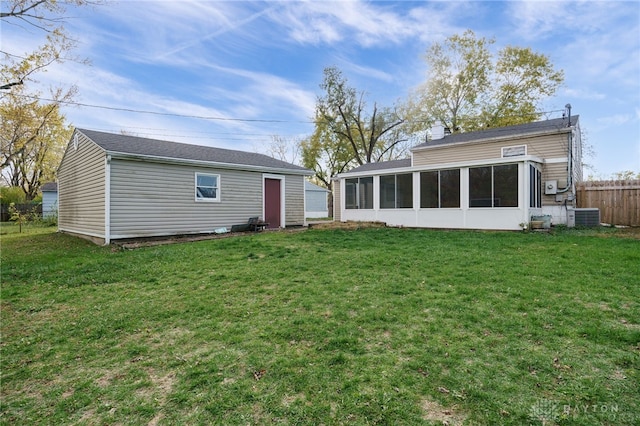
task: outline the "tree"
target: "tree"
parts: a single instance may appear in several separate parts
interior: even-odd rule
[[[266,148],[267,155],[280,160],[293,164],[297,164],[301,149],[300,140],[294,138],[288,139],[278,135],[271,135],[271,141]]]
[[[337,134],[329,130],[328,123],[321,120],[316,120],[316,125],[314,133],[309,137],[300,142],[300,148],[302,156],[302,163],[304,167],[314,170],[315,174],[314,177],[317,182],[331,191],[332,189],[332,177],[356,165],[351,148],[341,140]]]
[[[315,116],[315,129],[313,135],[300,142],[303,165],[316,171],[315,179],[321,184],[331,190],[331,178],[337,174],[359,165],[398,158],[406,155],[406,137],[404,137],[404,126],[405,120],[401,118],[391,108],[379,108],[375,102],[372,109],[368,112],[364,92],[358,93],[336,67],[329,67],[324,69],[324,79],[320,86],[325,93],[317,98]]]
[[[473,31],[467,30],[461,35],[453,35],[441,43],[435,43],[429,48],[425,57],[428,66],[427,81],[416,90],[408,104],[409,114],[415,123],[414,130],[423,130],[438,120],[453,132],[470,131],[484,128],[518,124],[534,121],[538,118],[537,112],[541,100],[554,94],[564,80],[563,71],[555,70],[549,58],[528,48],[508,46],[500,50],[495,58],[489,48],[496,41],[477,37]]]
[[[5,96],[0,104],[0,115],[2,119],[0,126],[0,165],[2,169],[2,179],[10,186],[20,187],[24,192],[28,200],[35,198],[42,184],[55,179],[55,171],[62,157],[64,147],[72,132],[71,127],[65,124],[65,116],[61,113],[59,102],[42,103],[35,99],[26,99],[19,93],[25,89],[20,86],[9,94]],[[54,94],[54,98],[60,98],[60,92]]]
[[[640,180],[640,172],[633,171],[631,170],[623,170],[625,171],[616,172],[612,174],[612,178],[615,180]]]
[[[49,88],[49,101],[40,101],[42,93],[37,88],[37,74],[53,64],[71,60],[86,63],[70,55],[76,44],[65,32],[63,16],[68,6],[79,6],[99,3],[88,0],[12,0],[3,2],[0,17],[4,25],[16,25],[30,31],[34,28],[45,33],[45,42],[32,52],[1,51],[3,59],[0,69],[0,86],[3,90],[0,100],[0,110],[2,121],[0,128],[1,155],[0,155],[2,179],[12,185],[21,187],[29,199],[35,197],[42,182],[53,179],[53,172],[60,160],[62,147],[70,135],[70,130],[60,109],[60,104],[71,100],[77,92],[76,86]]]

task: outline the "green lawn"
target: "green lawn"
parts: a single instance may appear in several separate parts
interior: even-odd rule
[[[102,247],[43,228],[29,228],[19,235],[11,225],[1,224],[1,388],[0,423],[9,425],[58,424],[208,424],[369,425],[376,424],[565,425],[640,424],[640,240],[633,234],[615,230],[560,230],[549,233],[501,233],[378,228],[354,230],[313,230],[294,233],[270,232],[238,237],[126,250]]]

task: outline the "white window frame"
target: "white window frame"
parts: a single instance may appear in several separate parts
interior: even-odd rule
[[[196,202],[220,202],[221,186],[221,179],[219,174],[206,173],[196,172],[194,176],[194,194]],[[198,177],[200,176],[216,177],[217,186],[213,187],[207,186],[202,186],[208,188],[216,188],[216,198],[210,198],[202,197],[198,196]]]

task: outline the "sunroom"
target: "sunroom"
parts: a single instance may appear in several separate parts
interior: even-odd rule
[[[521,156],[516,160],[509,158],[487,161],[468,162],[427,167],[411,167],[411,159],[387,163],[371,163],[338,176],[336,212],[337,219],[344,221],[381,221],[393,226],[440,228],[519,230],[528,225],[532,216],[541,214],[542,200],[542,160],[533,156]]]

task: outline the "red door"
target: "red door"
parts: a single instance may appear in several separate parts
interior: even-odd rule
[[[264,200],[264,212],[265,216],[264,220],[269,224],[268,228],[277,228],[281,226],[281,181],[277,179],[272,179],[266,178],[264,185],[265,189]]]

